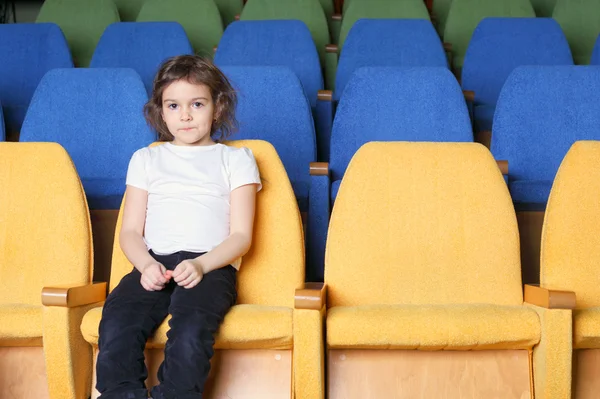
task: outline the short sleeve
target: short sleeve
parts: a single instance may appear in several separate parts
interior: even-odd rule
[[[148,179],[146,167],[146,160],[148,152],[148,149],[144,148],[135,152],[132,157],[129,163],[126,180],[127,185],[142,189],[148,191]]]
[[[241,186],[251,184],[258,184],[257,191],[261,191],[262,185],[258,168],[256,161],[252,152],[250,149],[244,147],[235,150],[231,153],[229,161],[230,163],[230,187],[232,191]]]

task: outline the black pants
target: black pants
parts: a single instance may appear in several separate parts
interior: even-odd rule
[[[165,348],[165,358],[158,371],[159,385],[151,390],[152,399],[201,399],[204,385],[210,371],[210,360],[213,355],[214,335],[230,307],[234,305],[237,297],[236,288],[236,269],[230,265],[207,273],[198,285],[190,289],[181,288],[172,280],[160,291],[145,291],[140,282],[141,274],[135,269],[125,276],[108,297],[104,306],[99,329],[99,353],[97,361],[97,387],[102,399],[146,399],[148,394],[145,384],[147,372],[144,362],[144,349],[147,340],[166,317],[171,314],[170,327]],[[151,255],[169,270],[173,270],[183,260],[195,258],[202,254],[181,251],[167,256],[157,255],[150,251]]]

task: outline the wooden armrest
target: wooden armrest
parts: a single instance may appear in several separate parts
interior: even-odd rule
[[[463,90],[463,94],[466,101],[470,102],[474,102],[475,100],[475,92],[470,90]]]
[[[342,14],[333,14],[331,17],[332,20],[335,21],[341,21],[342,19]]]
[[[310,175],[313,176],[328,176],[329,174],[329,167],[327,162],[311,162],[310,165]]]
[[[574,309],[576,305],[576,294],[571,291],[566,291],[552,290],[540,287],[539,285],[534,285],[526,284],[524,287],[524,302],[549,309]]]
[[[107,282],[99,282],[81,286],[51,287],[44,287],[42,291],[42,304],[45,306],[74,307],[91,304],[104,301],[106,298],[107,286]]]
[[[329,90],[319,90],[318,93],[318,100],[323,101],[332,101],[333,95],[333,91]]]
[[[240,15],[238,14],[239,15],[235,15],[234,19],[236,20],[234,21],[240,21]]]
[[[491,148],[491,138],[492,132],[490,131],[480,131],[474,133],[474,141],[482,144],[489,149]],[[505,161],[498,161],[501,162],[507,162]],[[506,167],[508,166],[506,163]]]
[[[452,51],[452,44],[450,43],[445,43],[444,41],[443,46],[444,50],[447,51]]]
[[[338,45],[334,44],[329,44],[327,45],[326,46],[326,52],[329,53],[333,53],[337,54],[338,52]]]
[[[213,49],[213,55],[216,54],[218,47],[219,46],[214,46]]]
[[[303,287],[296,289],[295,296],[295,309],[321,310],[326,302],[326,285],[323,283],[305,283]]]
[[[509,171],[508,161],[504,160],[499,160],[498,159],[497,164],[503,176],[504,175],[508,175]]]

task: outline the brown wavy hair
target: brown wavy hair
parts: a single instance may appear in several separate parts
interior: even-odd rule
[[[194,55],[182,55],[167,59],[161,66],[153,82],[153,92],[151,97],[144,107],[144,113],[147,121],[158,133],[159,141],[171,141],[175,138],[169,131],[162,117],[162,99],[164,90],[173,82],[183,80],[196,85],[204,85],[209,88],[215,108],[215,119],[212,124],[210,135],[213,140],[217,142],[225,140],[237,130],[238,125],[235,116],[235,111],[237,103],[237,95],[226,76],[208,59]]]

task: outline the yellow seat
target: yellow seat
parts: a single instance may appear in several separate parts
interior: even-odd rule
[[[81,399],[89,397],[91,375],[91,352],[77,328],[90,303],[103,299],[105,293],[91,294],[88,289],[92,274],[92,246],[88,208],[78,175],[70,158],[62,147],[53,143],[0,143],[0,373],[0,397],[13,399],[29,397],[61,399],[70,398]],[[43,297],[42,290],[52,297]],[[67,298],[67,293],[77,292]],[[100,291],[107,286],[100,286]]]
[[[410,391],[415,397],[532,397],[534,381],[536,397],[565,398],[570,389],[568,377],[555,373],[553,368],[532,370],[531,364],[551,364],[547,356],[558,356],[558,361],[570,362],[570,357],[559,350],[568,346],[569,310],[556,316],[553,310],[523,304],[517,221],[510,196],[498,166],[487,149],[475,143],[395,143],[367,143],[355,154],[343,179],[331,218],[325,260],[325,281],[328,293],[326,322],[329,384],[328,391],[330,399],[375,397],[398,398]],[[548,333],[558,325],[557,333]]]
[[[237,396],[251,393],[256,397],[290,397],[312,399],[322,398],[324,390],[323,363],[323,311],[320,306],[295,304],[295,289],[306,289],[308,293],[322,290],[304,287],[304,247],[302,223],[292,188],[282,163],[271,144],[261,141],[234,141],[228,145],[249,147],[253,152],[261,174],[263,189],[258,193],[253,244],[251,249],[243,259],[238,278],[238,302],[227,315],[216,337],[216,351],[212,369],[214,373],[208,380],[205,397]],[[161,360],[168,328],[166,319],[147,343],[146,359],[151,375],[147,384],[156,383],[152,374]],[[121,219],[121,214],[118,221],[113,255],[110,286],[111,291],[132,267],[121,250],[118,241]],[[90,310],[81,324],[81,330],[97,356],[98,327],[101,316],[101,308]]]
[[[581,141],[575,143],[567,153],[557,173],[549,198],[544,221],[541,245],[540,284],[544,287],[560,290],[574,291],[577,296],[577,304],[573,316],[573,343],[575,367],[576,373],[574,377],[575,397],[579,399],[597,397],[600,387],[600,381],[597,377],[597,371],[600,366],[600,196],[600,141]]]

